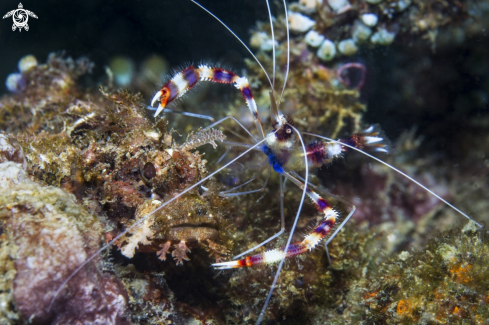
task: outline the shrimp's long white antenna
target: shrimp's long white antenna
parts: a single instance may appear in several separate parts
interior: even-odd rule
[[[106,244],[90,257],[86,260],[74,271],[71,274],[60,286],[52,298],[47,311],[50,311],[53,304],[55,300],[61,291],[64,287],[79,271],[96,257],[129,231],[139,225],[145,221],[151,216],[162,209],[169,204],[179,198],[184,194],[188,192],[197,187],[212,177],[223,169],[227,167],[249,152],[262,143],[267,139],[265,138],[255,144],[232,160],[220,168],[198,182],[192,185],[181,192],[169,200],[165,202],[160,206],[151,212],[147,214],[114,238],[110,242]]]
[[[200,4],[194,0],[190,0],[213,17],[225,27],[241,44],[245,47],[255,60],[264,72],[268,80],[270,85],[273,90],[273,85],[268,74],[263,66],[256,56],[253,53],[247,46],[230,28],[222,21],[215,15],[207,9]]]
[[[405,177],[410,180],[441,201],[451,208],[456,211],[463,216],[472,221],[481,228],[483,228],[483,226],[474,220],[469,216],[453,205],[425,186],[410,176],[401,171],[393,166],[374,156],[367,153],[362,150],[349,145],[339,141],[334,140],[330,138],[311,133],[305,132],[301,133],[324,139],[330,142],[337,143],[341,145],[357,151],[379,162]]]
[[[287,1],[283,0],[283,2],[285,10],[285,22],[286,26],[287,42],[287,57],[286,72],[283,86],[279,101],[277,106],[280,106],[281,101],[285,90],[289,71],[290,59],[290,38],[289,31],[288,14],[287,9],[286,2]]]
[[[269,15],[271,32],[272,40],[272,54],[273,58],[272,62],[273,66],[272,83],[272,89],[274,92],[275,82],[275,41],[274,32],[273,21],[270,7],[269,2],[269,0],[266,0],[268,11]]]
[[[299,207],[289,236],[286,244],[284,248],[284,253],[276,272],[272,285],[268,294],[264,305],[255,324],[256,325],[260,324],[264,316],[265,312],[270,300],[277,282],[287,254],[288,250],[290,244],[295,231],[307,191],[308,178],[309,174],[307,155],[306,156],[307,151],[302,138],[298,130],[291,124],[287,123],[287,125],[293,129],[297,134],[301,142],[302,148],[304,152],[305,170],[305,180],[306,180],[303,191]]]

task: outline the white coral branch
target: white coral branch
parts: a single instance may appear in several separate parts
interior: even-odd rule
[[[150,228],[154,223],[154,219],[149,219],[144,221],[141,225],[129,231],[133,235],[125,240],[128,242],[121,249],[122,254],[128,258],[132,258],[135,254],[135,250],[138,248],[139,244],[147,245],[151,244],[151,239],[154,235],[154,231]]]
[[[206,129],[201,131],[195,134],[191,132],[187,139],[187,140],[181,147],[181,149],[189,150],[194,149],[205,144],[211,144],[214,148],[218,147],[215,141],[221,141],[225,140],[226,136],[219,130],[214,129]]]

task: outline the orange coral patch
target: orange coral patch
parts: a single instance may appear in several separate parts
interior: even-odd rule
[[[438,300],[441,299],[443,299],[444,295],[444,292],[439,291],[435,291],[434,294],[434,298]]]
[[[452,315],[456,315],[457,316],[462,317],[463,315],[464,310],[460,308],[457,306],[456,305],[451,313]]]
[[[412,311],[412,304],[407,300],[402,300],[398,303],[396,311],[400,315],[407,315],[411,313]]]
[[[364,299],[369,299],[374,297],[377,296],[378,292],[368,293],[368,292],[364,295]]]
[[[472,281],[472,277],[468,274],[472,266],[473,265],[469,265],[465,266],[460,265],[458,266],[450,269],[450,272],[455,278],[458,283],[467,283],[471,281]]]

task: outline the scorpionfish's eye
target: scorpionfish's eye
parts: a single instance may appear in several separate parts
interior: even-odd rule
[[[293,133],[292,132],[292,129],[288,127],[286,129],[286,133],[289,134]]]
[[[143,175],[148,179],[150,179],[156,176],[156,170],[153,164],[149,162],[148,162],[144,165],[143,170]]]

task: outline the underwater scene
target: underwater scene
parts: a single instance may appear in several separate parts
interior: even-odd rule
[[[35,324],[173,324],[177,325],[260,324],[489,324],[489,0],[224,0],[53,1],[0,2],[0,125],[0,325]]]

